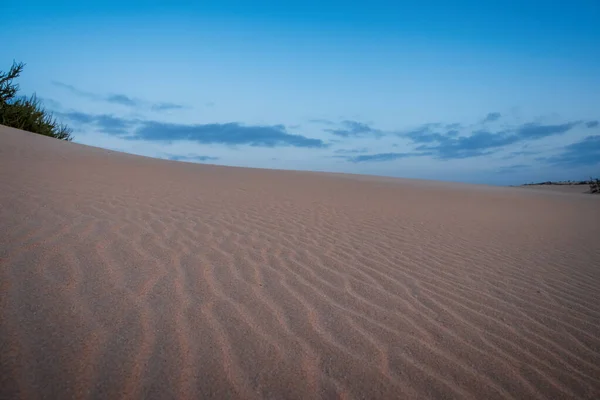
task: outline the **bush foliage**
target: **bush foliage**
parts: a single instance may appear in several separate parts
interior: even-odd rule
[[[30,98],[23,96],[17,97],[19,86],[13,82],[21,73],[24,67],[24,63],[14,63],[8,72],[0,71],[0,124],[59,139],[68,141],[72,140],[72,130],[65,125],[58,123],[51,113],[44,108],[41,101],[33,94]]]
[[[590,192],[593,193],[599,193],[600,195],[600,179],[596,178],[597,179],[590,178],[589,184],[590,186]]]

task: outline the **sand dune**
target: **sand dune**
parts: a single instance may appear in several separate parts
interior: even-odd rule
[[[301,399],[324,398],[594,399],[600,394],[600,198],[539,191],[344,175],[233,168],[158,160],[64,142],[0,126],[0,398],[54,399],[185,398]]]

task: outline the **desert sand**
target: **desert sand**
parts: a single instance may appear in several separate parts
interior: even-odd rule
[[[600,197],[523,189],[347,175],[222,167],[153,159],[61,141],[0,126],[0,399],[53,399],[205,399],[210,398],[273,399],[360,398],[373,399],[452,398],[459,399],[589,399],[600,398]]]

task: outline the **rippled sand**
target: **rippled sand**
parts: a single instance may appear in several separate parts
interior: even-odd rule
[[[324,398],[465,398],[482,399],[505,398],[600,398],[600,197],[596,196],[343,175],[232,168],[156,160],[60,141],[0,126],[0,398],[107,398],[242,398],[301,399]]]

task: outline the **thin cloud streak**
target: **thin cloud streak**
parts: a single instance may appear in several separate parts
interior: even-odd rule
[[[491,112],[490,114],[489,112],[483,121],[483,123],[493,122],[498,120],[501,118],[501,114],[498,112]]]
[[[285,146],[309,148],[325,148],[329,145],[319,139],[309,138],[301,135],[289,133],[283,125],[263,126],[247,126],[235,122],[219,124],[178,124],[154,121],[150,120],[128,119],[105,114],[96,115],[79,112],[60,113],[60,116],[80,125],[92,125],[107,133],[131,140],[142,140],[158,142],[191,141],[203,144],[248,145],[254,147],[280,147]]]
[[[78,89],[75,86],[56,81],[52,81],[52,84],[66,90],[79,97],[87,98],[94,101],[99,101],[126,106],[133,108],[138,108],[147,107],[154,111],[166,111],[186,108],[185,106],[178,104],[165,102],[163,103],[153,103],[130,97],[124,94],[113,94],[103,95]]]
[[[204,155],[189,154],[185,155],[183,155],[167,154],[163,155],[169,159],[169,160],[178,161],[192,162],[196,162],[215,161],[219,159],[219,157],[208,156]]]
[[[431,155],[425,151],[421,153],[381,153],[375,154],[354,156],[345,158],[352,163],[375,162],[384,162],[413,157],[417,157]]]
[[[367,124],[356,121],[346,120],[342,122],[343,128],[333,129],[325,129],[324,131],[332,134],[338,136],[346,138],[351,137],[372,136],[377,138],[383,136],[384,133],[381,130],[373,128]]]

